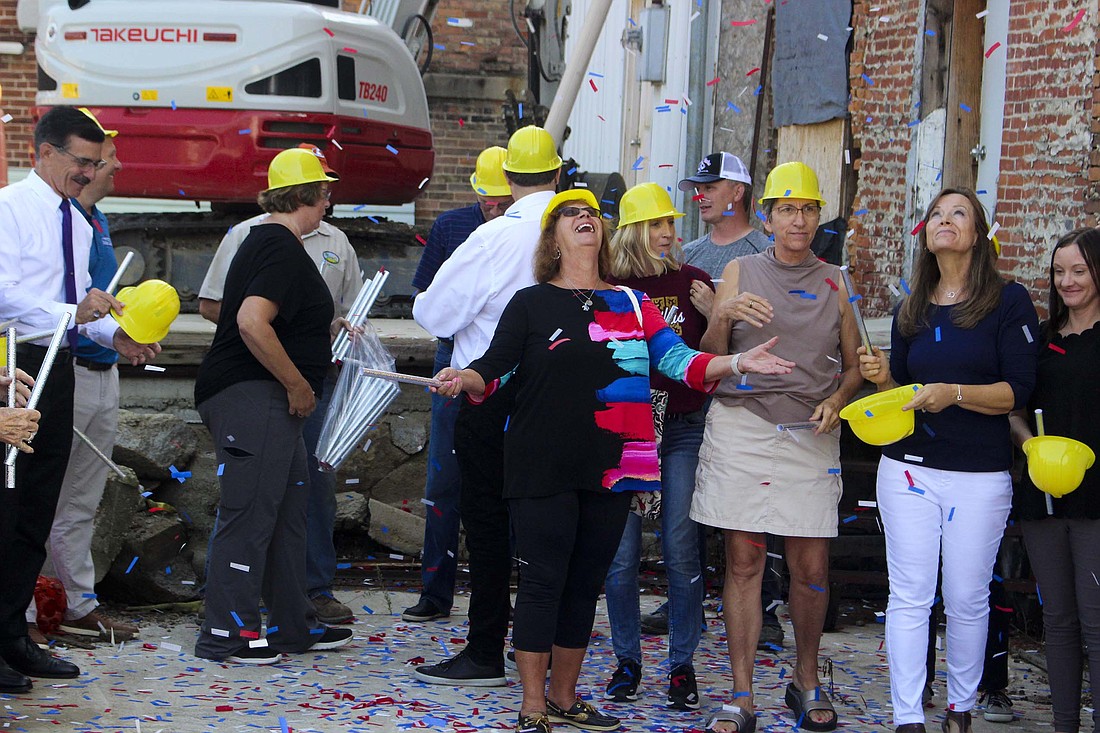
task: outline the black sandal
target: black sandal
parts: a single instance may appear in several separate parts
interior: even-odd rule
[[[836,711],[827,695],[820,686],[804,691],[799,690],[793,682],[787,685],[785,696],[785,703],[795,716],[798,726],[804,730],[816,733],[821,733],[836,730],[838,718]],[[814,711],[829,711],[832,715],[831,720],[821,722],[813,720],[809,714]]]

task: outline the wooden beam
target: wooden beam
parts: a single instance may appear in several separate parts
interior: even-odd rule
[[[970,152],[980,141],[980,126],[984,23],[977,15],[985,6],[985,0],[954,0],[951,38],[949,43],[947,93],[947,115],[943,178],[944,186],[962,186],[974,188],[977,177],[977,166]]]

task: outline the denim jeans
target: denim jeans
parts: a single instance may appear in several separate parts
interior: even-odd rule
[[[448,611],[452,608],[456,574],[459,527],[460,474],[457,459],[454,452],[454,431],[461,401],[433,394],[432,401],[427,477],[424,498],[432,503],[427,506],[422,555],[422,585],[421,598],[430,600],[441,611]],[[435,357],[434,374],[450,364],[453,341],[440,339]]]
[[[322,399],[318,400],[315,409],[304,423],[302,433],[307,455],[310,488],[307,500],[306,575],[308,596],[312,599],[322,595],[331,595],[336,565],[336,552],[333,539],[334,524],[337,504],[335,496],[335,473],[319,471],[315,453],[324,420],[336,383],[335,375],[331,370],[325,380]]]
[[[668,579],[669,631],[669,667],[690,663],[700,638],[704,584],[700,566],[698,547],[698,525],[689,518],[698,456],[704,429],[704,412],[667,415],[661,444],[662,474],[661,536],[664,564]],[[641,518],[631,512],[616,555],[606,577],[605,589],[614,650],[618,659],[631,659],[641,663],[638,567],[640,558]]]

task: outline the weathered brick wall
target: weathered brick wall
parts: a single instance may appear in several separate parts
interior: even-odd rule
[[[415,206],[419,223],[430,223],[440,211],[471,202],[473,196],[468,180],[477,153],[490,144],[506,144],[507,138],[501,115],[502,97],[480,98],[467,87],[461,96],[448,96],[453,86],[445,81],[454,76],[482,81],[496,78],[497,84],[486,84],[487,93],[496,92],[508,85],[520,91],[526,74],[526,52],[511,25],[508,0],[444,0],[439,5],[433,26],[436,48],[429,73],[444,78],[443,82],[431,86],[441,92],[428,98],[437,156],[435,172]],[[0,84],[4,85],[0,108],[14,117],[6,126],[8,166],[31,167],[32,109],[36,84],[33,35],[19,32],[16,21],[16,0],[0,0],[0,41],[18,41],[27,48],[22,56],[0,56]],[[447,18],[470,20],[472,26],[448,25]],[[353,11],[359,7],[359,0],[344,0],[345,9]]]
[[[862,293],[865,313],[872,316],[889,314],[891,306],[890,283],[896,285],[903,273],[904,245],[909,235],[906,225],[907,167],[911,136],[907,124],[913,119],[913,59],[918,51],[921,3],[916,0],[904,0],[890,5],[888,21],[879,20],[885,12],[870,12],[878,3],[856,0],[853,10],[854,45],[850,60],[852,162],[858,181],[849,224],[854,233],[848,240],[848,253],[856,288]]]
[[[1052,12],[1049,2],[1023,0],[1012,3],[1008,38],[1004,127],[996,219],[1002,226],[998,236],[1003,246],[1001,272],[1029,287],[1038,304],[1045,300],[1050,246],[1070,227],[1097,224],[1100,213],[1100,48],[1095,17],[1089,15],[1072,30],[1063,32],[1078,9]],[[907,169],[910,165],[912,132],[907,126],[915,117],[914,64],[924,25],[919,0],[908,0],[887,4],[856,0],[854,4],[854,45],[850,65],[853,148],[860,156],[853,163],[859,178],[852,212],[867,212],[851,218],[855,233],[849,241],[850,261],[870,315],[886,315],[893,301],[888,286],[901,276],[912,221],[907,210]]]
[[[0,99],[0,115],[9,114],[14,118],[5,125],[7,161],[0,164],[27,167],[31,167],[32,133],[31,114],[36,86],[36,69],[33,50],[33,35],[20,32],[16,20],[16,0],[0,0],[0,42],[17,42],[24,45],[24,53],[20,55],[0,55],[0,83],[3,95]]]

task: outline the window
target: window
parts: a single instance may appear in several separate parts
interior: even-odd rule
[[[338,56],[336,60],[337,62],[337,75],[338,95],[339,99],[355,101],[356,97],[355,66],[354,58],[345,56]]]
[[[280,71],[270,76],[250,83],[245,86],[245,93],[257,95],[271,95],[318,98],[322,96],[321,69],[320,59],[314,58]]]

